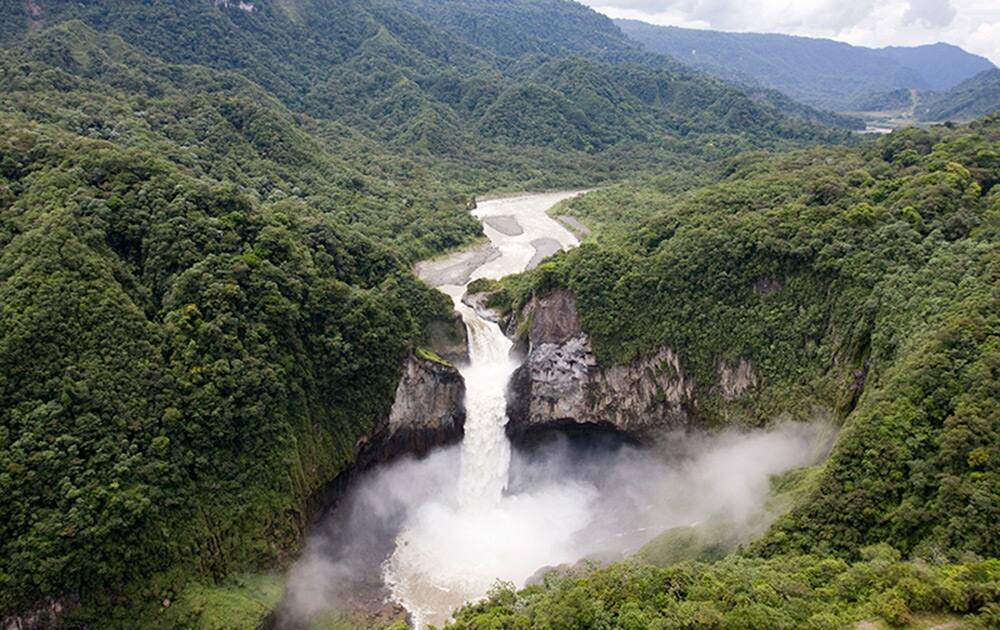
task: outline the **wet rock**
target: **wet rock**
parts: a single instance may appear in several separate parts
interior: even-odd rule
[[[462,298],[462,303],[476,311],[477,315],[483,319],[499,324],[503,329],[507,319],[501,311],[488,305],[492,293],[488,292],[472,293],[466,292]]]
[[[427,329],[429,347],[442,358],[447,361],[454,364],[465,364],[469,362],[468,333],[460,314],[453,311],[450,317],[437,319],[431,322]]]
[[[527,336],[527,356],[512,378],[508,393],[508,435],[515,441],[527,441],[526,436],[541,431],[573,425],[586,425],[619,431],[636,440],[645,440],[664,427],[682,426],[689,421],[694,400],[694,380],[685,373],[679,357],[672,349],[664,347],[650,355],[622,365],[603,367],[598,364],[588,337],[581,327],[574,299],[568,291],[557,290],[532,301],[521,316],[531,321]]]
[[[382,463],[404,454],[419,456],[426,454],[431,448],[460,441],[464,433],[465,410],[464,406],[465,384],[460,372],[452,365],[412,353],[405,361],[403,375],[397,387],[392,407],[389,414],[379,425],[371,437],[359,443],[359,466],[363,468],[374,463]]]

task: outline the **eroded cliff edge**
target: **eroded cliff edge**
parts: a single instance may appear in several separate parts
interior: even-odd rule
[[[465,383],[457,368],[429,353],[417,351],[406,358],[390,412],[379,424],[370,437],[360,441],[358,445],[358,464],[362,467],[391,460],[402,455],[422,456],[435,447],[460,441],[464,433],[465,411]]]
[[[582,329],[573,295],[565,289],[557,289],[531,299],[507,330],[518,328],[517,344],[527,355],[513,376],[508,389],[508,434],[512,440],[524,443],[535,432],[554,429],[581,428],[612,430],[643,442],[664,429],[685,427],[697,417],[698,403],[694,378],[686,372],[681,356],[668,346],[626,364],[607,367],[599,365],[588,336]],[[719,382],[712,385],[725,400],[734,400],[758,385],[749,360],[742,359],[735,365],[718,364]]]

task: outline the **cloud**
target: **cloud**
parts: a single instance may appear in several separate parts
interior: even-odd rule
[[[951,4],[951,0],[910,0],[908,9],[903,17],[903,23],[908,24],[919,22],[927,26],[946,27],[954,21],[957,12]]]
[[[609,0],[605,6],[591,3],[608,12],[625,11],[648,15],[672,15],[687,21],[695,21],[728,30],[773,30],[781,28],[814,27],[837,30],[855,25],[865,19],[875,7],[875,0],[726,0]]]
[[[971,52],[989,57],[995,63],[1000,63],[1000,2],[996,0],[581,0],[611,17],[637,19],[653,23],[695,28],[750,32],[773,32],[812,37],[831,38],[857,45],[876,47],[891,45],[909,46],[943,41],[957,45]]]

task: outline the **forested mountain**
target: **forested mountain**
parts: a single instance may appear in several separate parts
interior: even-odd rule
[[[803,103],[836,111],[858,111],[853,107],[855,100],[899,89],[938,91],[951,89],[964,80],[994,67],[991,61],[946,44],[872,49],[829,40],[774,34],[732,33],[653,25],[633,20],[615,20],[623,32],[650,51],[670,55],[681,61],[727,79],[757,84],[776,89]]]
[[[785,147],[846,136],[797,118],[671,61],[637,52],[600,17],[569,2],[540,3],[548,28],[606,30],[607,43],[544,45],[541,30],[506,48],[450,29],[476,7],[454,2],[452,14],[435,7],[368,0],[73,2],[5,0],[0,38],[0,478],[0,615],[58,607],[66,626],[189,625],[175,604],[186,584],[271,565],[299,545],[315,492],[354,461],[359,443],[387,413],[406,353],[429,343],[428,325],[450,315],[448,299],[417,282],[408,269],[413,261],[468,242],[482,232],[463,207],[469,194],[506,188],[590,185],[625,174],[669,167],[700,170],[713,160],[750,148]],[[509,28],[532,4],[497,3],[490,19]]]
[[[660,569],[637,560],[595,571],[573,568],[519,592],[500,586],[487,602],[464,609],[456,627],[775,628],[844,628],[879,620],[898,627],[951,622],[968,628],[991,628],[1000,620],[1000,530],[1000,232],[1000,115],[968,126],[902,130],[861,148],[821,148],[778,155],[744,155],[721,168],[708,186],[678,186],[671,176],[613,187],[569,201],[558,209],[596,229],[591,243],[559,255],[529,274],[507,280],[500,293],[515,313],[532,298],[560,288],[570,290],[602,366],[623,365],[667,347],[676,350],[679,363],[700,391],[697,419],[704,424],[761,423],[782,413],[809,418],[825,407],[844,419],[829,461],[778,482],[796,495],[793,508],[759,540],[716,564],[680,561],[717,554],[708,541],[701,555],[684,540],[710,535],[710,522],[663,534]],[[715,386],[719,364],[750,364],[758,383],[750,396],[734,401]]]
[[[404,4],[416,14],[461,40],[490,51],[502,57],[515,58],[533,54],[542,54],[560,56],[581,56],[603,61],[648,61],[650,57],[638,44],[624,37],[612,20],[578,3],[559,0],[498,0],[489,4],[472,0],[405,0]],[[671,60],[661,59],[659,63],[675,65]]]
[[[978,74],[946,92],[922,95],[915,112],[919,119],[927,121],[969,121],[1000,110],[1000,69],[993,69]]]
[[[89,3],[35,2],[36,16],[22,24],[50,25],[66,19],[80,19],[93,29],[119,35],[125,42],[169,63],[195,64],[244,74],[293,110],[326,120],[334,120],[386,143],[419,154],[493,164],[511,152],[510,140],[539,148],[521,154],[548,152],[543,160],[547,169],[559,161],[558,152],[581,151],[568,165],[627,141],[653,147],[679,143],[688,133],[728,134],[746,147],[786,139],[832,137],[824,130],[790,119],[772,107],[751,102],[738,91],[671,62],[611,66],[602,62],[596,48],[568,45],[547,49],[539,43],[541,34],[525,34],[517,46],[483,42],[457,26],[469,6],[461,3],[402,4],[377,0],[234,3],[188,0],[177,3]],[[635,49],[607,19],[574,3],[559,1],[546,4],[548,30],[562,23],[567,32],[594,22],[584,33],[598,33],[624,53]],[[588,84],[572,88],[547,81],[551,62],[590,52],[571,61],[593,78]],[[509,29],[533,3],[503,2],[479,12]],[[526,112],[513,137],[494,137],[496,125],[513,111]],[[433,26],[407,9],[426,13],[449,28]],[[614,84],[615,93],[602,94],[602,84]],[[706,111],[696,125],[687,124],[691,117]],[[630,80],[622,82],[619,75],[627,72]],[[621,157],[604,164],[621,164]]]
[[[864,115],[879,118],[887,118],[896,125],[903,124],[947,122],[967,122],[1000,110],[1000,70],[994,69],[982,72],[944,92],[927,92],[905,89],[869,95],[854,102],[851,109]]]
[[[512,303],[556,284],[573,290],[603,362],[623,361],[666,340],[687,346],[696,370],[710,370],[723,345],[753,357],[769,387],[734,417],[753,424],[776,410],[833,402],[849,421],[829,466],[808,473],[801,503],[744,561],[768,581],[762,586],[724,564],[700,572],[716,591],[733,583],[766,595],[791,554],[813,547],[818,557],[801,561],[819,590],[840,573],[868,603],[874,590],[891,605],[926,594],[933,610],[976,610],[996,592],[996,549],[996,316],[997,122],[896,134],[869,147],[805,148],[848,139],[851,121],[802,106],[767,88],[743,91],[628,41],[611,21],[578,4],[559,0],[227,0],[125,1],[0,0],[0,440],[0,619],[57,611],[63,627],[237,627],[190,606],[187,588],[278,566],[298,550],[319,490],[348,468],[391,404],[405,358],[434,344],[430,329],[453,316],[450,300],[415,280],[412,263],[480,238],[481,227],[464,209],[471,194],[631,181],[575,202],[570,211],[595,228],[595,242],[509,284]],[[563,583],[525,596],[502,591],[475,614],[505,615],[504,597],[532,615],[572,586]],[[566,597],[570,610],[597,601],[611,609],[626,601],[597,577]],[[862,550],[870,543],[889,543],[906,555],[968,561],[931,570]],[[750,288],[760,276],[778,279],[786,289],[764,297]],[[630,589],[638,573],[610,568],[611,581]],[[645,615],[655,595],[643,591],[628,605]],[[810,607],[855,591],[819,592]],[[879,571],[919,581],[891,585]],[[654,619],[637,616],[631,627],[649,627]]]

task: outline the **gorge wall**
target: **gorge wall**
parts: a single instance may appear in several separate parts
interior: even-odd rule
[[[419,351],[408,356],[404,363],[402,376],[396,390],[393,404],[389,413],[379,424],[370,437],[362,439],[358,444],[358,467],[365,468],[372,464],[385,462],[403,455],[422,456],[435,447],[457,442],[463,437],[465,417],[465,383],[457,367]]]
[[[607,367],[599,365],[588,336],[582,329],[573,296],[563,288],[532,299],[515,317],[521,328],[519,345],[526,354],[524,362],[513,375],[508,390],[508,435],[515,441],[525,442],[528,436],[538,431],[576,427],[613,430],[642,442],[661,430],[686,426],[697,417],[699,405],[695,380],[685,369],[681,356],[673,348],[661,347],[655,352],[626,364]],[[733,402],[758,385],[751,361],[742,359],[732,366],[719,362],[718,381],[707,390]]]

